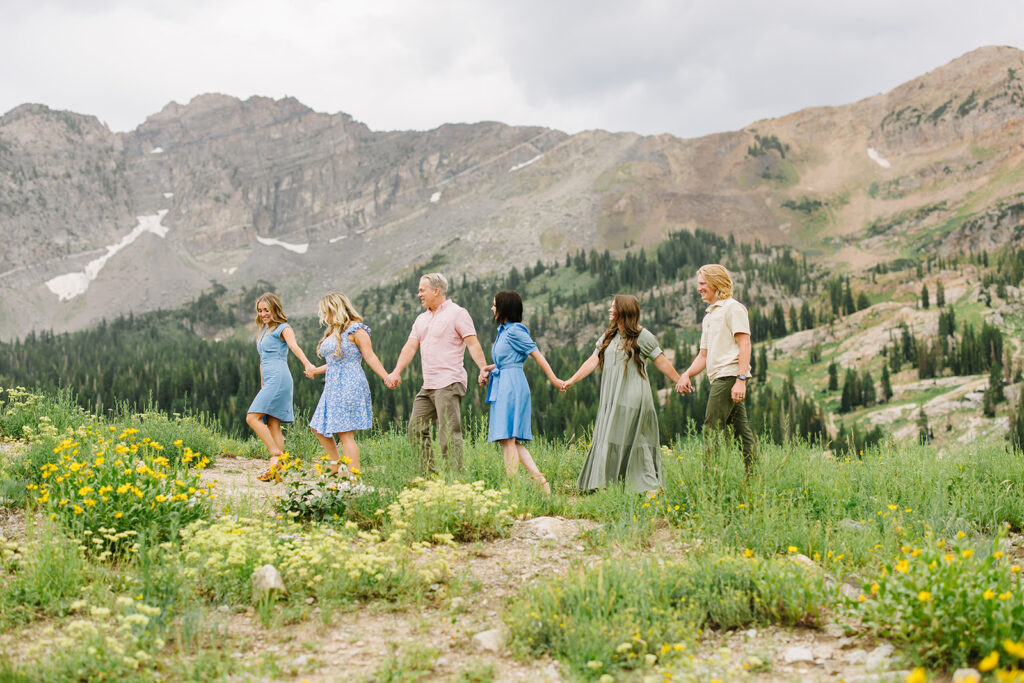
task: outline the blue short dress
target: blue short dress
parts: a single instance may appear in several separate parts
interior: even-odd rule
[[[290,326],[283,322],[272,330],[265,331],[257,340],[257,348],[260,354],[262,379],[262,387],[249,407],[247,413],[257,413],[277,418],[282,422],[290,423],[294,421],[293,406],[293,380],[287,364],[289,349],[286,342],[281,338],[283,330]]]
[[[338,343],[333,336],[323,339],[319,349],[327,364],[324,388],[309,426],[320,434],[326,436],[349,431],[370,429],[372,425],[371,396],[367,379],[362,367],[362,355],[359,349],[348,336],[361,329],[370,334],[370,328],[362,323],[353,323],[342,334],[340,359],[336,354]]]
[[[487,399],[490,406],[490,413],[488,441],[494,441],[513,438],[521,440],[532,440],[531,421],[531,394],[523,369],[523,364],[528,355],[538,348],[532,339],[526,326],[521,323],[504,323],[498,327],[497,337],[492,347],[492,359],[496,367],[490,372]]]

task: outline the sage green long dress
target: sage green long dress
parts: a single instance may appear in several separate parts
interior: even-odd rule
[[[603,364],[599,402],[592,442],[577,483],[578,488],[585,491],[605,487],[610,483],[623,481],[630,491],[649,491],[663,486],[663,467],[660,450],[659,428],[656,409],[649,379],[641,375],[634,361],[630,360],[621,348],[618,338],[614,338],[606,349]],[[642,329],[637,341],[644,362],[657,357],[663,353],[656,338],[648,329]],[[600,337],[594,351],[600,348]]]

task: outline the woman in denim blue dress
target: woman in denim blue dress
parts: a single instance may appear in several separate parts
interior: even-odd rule
[[[278,459],[283,453],[284,439],[280,424],[293,422],[293,382],[287,363],[289,349],[302,361],[308,374],[314,367],[297,344],[294,332],[288,323],[280,299],[275,293],[265,293],[256,300],[257,348],[261,358],[260,369],[261,389],[247,410],[246,422],[263,442],[270,453],[270,467],[257,478],[263,481],[270,481],[275,478]]]
[[[532,440],[531,419],[531,394],[522,366],[527,357],[533,357],[554,386],[561,389],[563,383],[554,374],[549,364],[532,339],[526,326],[522,324],[523,306],[520,295],[512,290],[496,293],[491,310],[499,327],[492,349],[492,359],[494,363],[483,368],[479,380],[481,385],[488,384],[487,402],[490,406],[489,433],[488,440],[498,442],[502,445],[507,476],[512,477],[521,463],[546,494],[550,495],[550,487],[522,442]]]
[[[363,359],[377,375],[384,379],[387,373],[373,350],[369,335],[370,331],[344,294],[333,292],[324,296],[319,303],[319,320],[327,329],[318,346],[318,354],[327,361],[308,375],[325,374],[325,385],[310,425],[331,461],[331,474],[338,474],[343,460],[348,467],[348,472],[357,477],[360,473],[359,449],[354,438],[354,431],[372,428],[371,394],[362,365]],[[340,442],[344,458],[339,453],[335,434]]]

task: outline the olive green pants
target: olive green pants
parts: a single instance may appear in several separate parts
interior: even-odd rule
[[[463,444],[461,417],[461,400],[468,388],[459,382],[439,389],[421,389],[415,397],[412,406],[409,425],[409,437],[415,451],[420,458],[422,469],[426,475],[435,472],[436,468],[431,435],[431,425],[437,422],[437,432],[442,454],[453,468],[461,471]]]
[[[704,429],[706,448],[706,455],[710,458],[712,443],[724,435],[725,426],[731,427],[733,434],[741,440],[744,464],[747,472],[751,470],[755,461],[756,439],[749,425],[744,401],[733,402],[731,392],[736,380],[735,376],[717,378],[711,384],[710,393],[707,405]]]

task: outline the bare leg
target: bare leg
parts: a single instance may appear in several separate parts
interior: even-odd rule
[[[361,468],[360,463],[359,448],[354,437],[354,431],[348,431],[346,432],[338,433],[338,438],[347,462],[346,463],[350,471],[354,474],[358,474]]]
[[[258,413],[248,413],[246,417],[246,422],[266,446],[271,456],[271,465],[276,463],[277,456],[283,452],[283,436],[280,445],[268,424],[263,423],[264,414]],[[277,424],[277,434],[280,435],[280,421],[274,418],[268,416],[268,423],[275,420]]]
[[[545,495],[550,495],[551,492],[550,487],[545,477],[539,470],[529,452],[521,442],[511,440],[515,442],[515,446],[518,457],[518,461],[521,462],[532,478],[541,486],[544,491]]]
[[[330,460],[331,464],[331,474],[337,474],[340,468],[341,462],[341,458],[335,441],[333,435],[329,436],[323,435],[318,432],[314,429],[313,431]]]
[[[512,438],[498,440],[503,450],[504,461],[506,474],[510,478],[514,476],[518,470],[519,456],[516,445],[516,440]]]
[[[276,446],[276,453],[284,453],[284,437],[282,432],[280,419],[267,415],[267,427]],[[272,458],[272,464],[275,464],[276,458]]]

